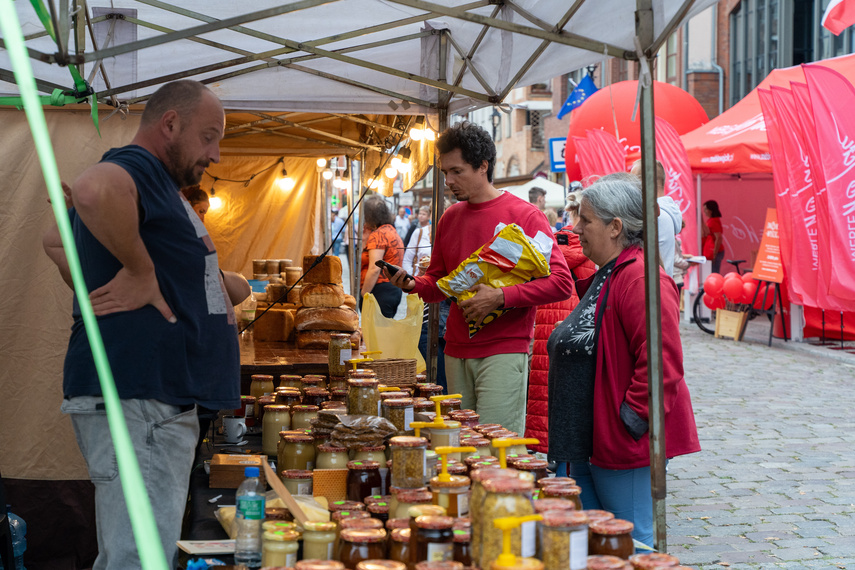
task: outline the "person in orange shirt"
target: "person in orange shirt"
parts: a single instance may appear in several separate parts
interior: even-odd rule
[[[364,246],[362,252],[360,290],[362,295],[373,293],[384,317],[391,318],[395,315],[402,296],[402,290],[390,284],[387,276],[375,265],[376,261],[383,260],[395,266],[402,266],[404,248],[403,241],[393,225],[392,215],[384,199],[379,196],[371,196],[366,199],[363,206],[364,218]],[[360,299],[360,310],[362,303]]]

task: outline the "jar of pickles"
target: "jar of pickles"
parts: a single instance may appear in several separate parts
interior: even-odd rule
[[[306,429],[311,428],[311,420],[317,417],[319,407],[314,405],[294,405],[292,408],[292,429]]]
[[[448,516],[420,516],[415,519],[416,536],[411,538],[413,550],[415,555],[414,562],[431,561],[451,561],[453,557],[453,528],[454,520]]]
[[[333,559],[333,549],[336,538],[336,524],[332,522],[320,522],[308,521],[304,524],[303,541],[303,551],[302,555],[304,559],[329,560]]]
[[[486,495],[480,511],[481,543],[480,568],[489,568],[502,551],[503,533],[492,524],[495,519],[505,517],[521,517],[533,514],[533,508],[531,504],[531,496],[534,483],[517,478],[500,477],[482,480],[482,484]],[[524,558],[534,557],[536,549],[536,527],[534,522],[526,522],[511,531],[511,552],[518,553]]]
[[[293,388],[300,392],[302,385],[302,377],[298,375],[286,375],[284,374],[279,376],[280,380],[279,389],[286,388]]]
[[[427,440],[420,437],[398,436],[390,439],[389,443],[391,451],[392,466],[391,471],[391,486],[399,488],[420,488],[424,486],[426,462],[425,453],[427,446]]]
[[[383,417],[390,421],[397,428],[397,435],[411,435],[414,431],[410,428],[410,424],[414,421],[414,415],[413,400],[410,398],[393,398],[382,400],[382,413]]]
[[[361,561],[383,559],[385,555],[385,549],[386,531],[376,529],[345,529],[340,532],[340,548],[339,559],[348,570],[356,570],[356,565]]]
[[[467,516],[469,513],[469,498],[470,478],[459,475],[450,475],[447,480],[438,476],[434,477],[430,480],[430,488],[432,495],[433,504],[441,506],[446,509],[448,516],[453,517]]]
[[[553,510],[543,513],[543,519],[540,523],[540,558],[547,568],[560,568],[572,570],[585,570],[587,565],[588,547],[588,535],[587,518],[582,512]]]
[[[316,469],[346,469],[349,459],[347,447],[340,447],[327,443],[317,447]]]
[[[664,568],[673,568],[680,564],[679,559],[671,555],[660,553],[645,553],[631,556],[629,560],[632,566],[633,570],[658,570]]]
[[[634,526],[632,522],[620,519],[611,519],[590,524],[589,553],[595,555],[611,555],[627,560],[633,555],[635,550],[632,538],[632,533]]]
[[[265,406],[265,411],[262,428],[262,452],[269,457],[273,457],[277,455],[279,439],[279,432],[290,429],[290,410],[288,406],[274,404]]]
[[[411,530],[407,528],[392,529],[389,545],[389,559],[395,561],[407,564],[410,562],[410,546]]]
[[[371,461],[349,461],[347,465],[348,472],[346,486],[346,495],[348,500],[355,501],[363,501],[364,498],[371,495],[381,494],[382,488],[382,480],[379,471],[379,463]]]
[[[278,451],[278,461],[277,465],[280,471],[292,469],[303,470],[310,470],[314,468],[315,456],[315,450],[312,436],[306,435],[285,435],[284,437],[280,436],[280,443]]]
[[[262,554],[261,566],[293,566],[297,561],[298,541],[298,535],[296,531],[268,531],[263,533]]]
[[[250,395],[256,397],[256,406],[257,404],[257,399],[262,396],[270,394],[274,391],[273,379],[272,375],[259,374],[251,375]],[[259,409],[256,407],[255,412],[255,416],[258,417],[259,413]]]
[[[329,373],[331,377],[344,377],[347,372],[346,361],[352,359],[352,348],[350,335],[341,333],[332,333],[330,339],[328,353]]]
[[[348,381],[348,405],[347,409],[349,415],[378,415],[379,411],[379,380],[368,378],[356,378]]]
[[[311,496],[313,491],[313,470],[285,470],[281,472],[281,478],[284,485],[292,495],[304,495]]]

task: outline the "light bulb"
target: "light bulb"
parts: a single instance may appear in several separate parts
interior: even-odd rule
[[[279,178],[277,182],[278,187],[283,191],[289,191],[293,189],[295,185],[295,181],[289,177]]]
[[[411,140],[416,141],[421,141],[424,136],[423,130],[419,128],[414,127],[410,129],[409,135]]]
[[[397,168],[398,171],[402,173],[406,173],[410,172],[411,168],[411,166],[409,163],[405,163],[401,162]]]
[[[332,171],[328,169],[325,169],[322,173],[322,175],[325,180],[329,180],[332,179],[333,175]]]
[[[322,168],[325,167],[327,162],[326,159],[320,158],[318,158],[316,162],[317,166]]]
[[[395,157],[391,159],[390,164],[391,167],[397,169],[395,170],[400,170],[401,161],[399,157],[395,155]]]
[[[368,184],[369,188],[374,189],[378,189],[380,185],[380,180],[378,179],[369,179],[369,183]]]
[[[390,167],[386,168],[384,172],[385,176],[391,179],[393,179],[397,177],[398,173],[397,169],[394,168],[390,166]]]
[[[216,196],[211,196],[209,199],[209,209],[213,210],[218,209],[222,206],[222,199]]]
[[[424,132],[425,138],[426,140],[430,141],[434,141],[436,138],[436,134],[432,129],[428,128],[426,128]]]

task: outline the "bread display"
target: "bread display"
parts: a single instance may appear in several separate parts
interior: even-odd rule
[[[300,297],[303,306],[311,308],[316,307],[338,307],[345,303],[345,295],[341,285],[322,283],[311,283],[303,286]]]
[[[305,275],[301,283],[306,284],[313,283],[340,284],[342,281],[342,267],[340,257],[329,255],[325,256],[320,263],[309,271],[317,257],[313,255],[303,256],[303,272]]]
[[[272,308],[262,315],[261,315],[253,325],[253,333],[256,340],[264,342],[268,341],[281,342],[285,341],[284,333],[285,329],[286,310],[278,308]]]
[[[356,311],[348,308],[340,308],[318,307],[310,308],[304,307],[297,311],[295,318],[295,326],[297,331],[314,330],[349,332],[354,332],[358,329],[359,319]]]
[[[320,349],[327,350],[329,347],[330,338],[332,334],[340,334],[342,331],[308,330],[298,331],[296,333],[296,347],[302,349]],[[361,334],[357,331],[351,334],[351,343],[360,343]]]
[[[342,304],[354,310],[357,308],[357,303],[356,298],[352,295],[345,294],[344,299]]]

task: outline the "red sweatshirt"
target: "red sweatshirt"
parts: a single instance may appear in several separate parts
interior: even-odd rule
[[[573,281],[565,260],[553,238],[553,247],[550,262],[551,275],[522,284],[503,288],[505,307],[516,307],[483,328],[470,340],[467,326],[456,303],[452,305],[447,322],[445,337],[446,343],[445,354],[458,358],[478,358],[507,353],[528,353],[533,333],[536,306],[569,298],[573,290]],[[460,202],[451,206],[439,221],[429,269],[424,277],[418,277],[413,291],[426,302],[438,302],[446,298],[436,285],[437,281],[451,273],[466,258],[492,238],[499,223],[519,225],[528,236],[533,237],[539,231],[552,237],[552,231],[544,214],[533,205],[508,193],[504,193],[497,198],[480,204]]]

